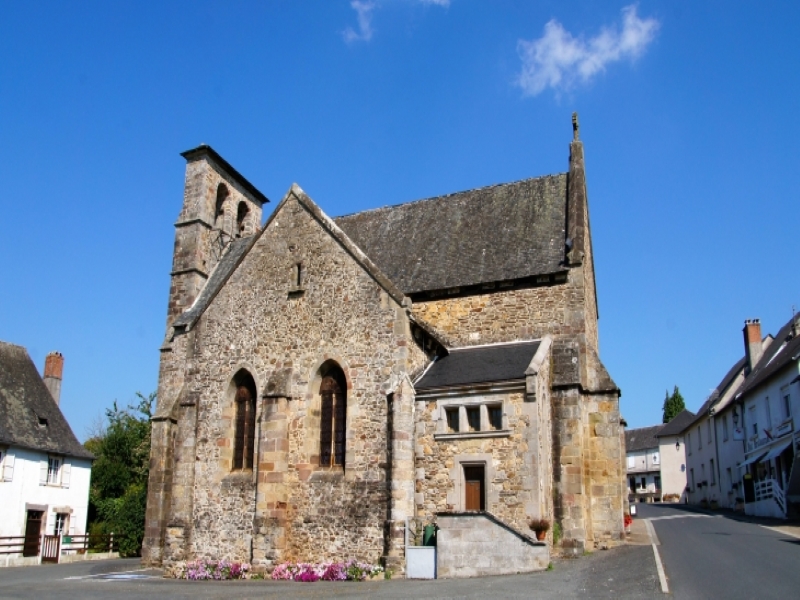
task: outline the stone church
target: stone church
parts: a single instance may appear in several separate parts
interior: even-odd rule
[[[207,144],[181,154],[187,161],[183,206],[177,221],[165,339],[161,348],[157,411],[152,420],[152,449],[143,556],[144,563],[168,565],[196,558],[244,560],[265,571],[284,561],[311,562],[354,559],[385,563],[398,574],[404,573],[407,519],[438,523],[441,544],[496,536],[485,528],[496,527],[528,545],[531,518],[545,518],[560,523],[562,546],[577,552],[619,543],[623,529],[624,452],[619,409],[620,392],[598,357],[597,300],[582,144],[575,115],[567,171],[333,218],[294,184],[262,226],[262,209],[268,199]],[[529,564],[530,569],[546,567],[552,533]],[[476,536],[453,530],[476,528]]]

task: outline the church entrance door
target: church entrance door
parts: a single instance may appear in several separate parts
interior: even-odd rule
[[[485,511],[484,466],[474,466],[464,466],[465,492],[465,510],[470,511]]]

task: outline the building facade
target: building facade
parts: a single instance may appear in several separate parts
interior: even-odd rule
[[[84,534],[86,526],[92,455],[78,442],[59,408],[60,392],[64,358],[56,352],[47,356],[43,380],[24,347],[0,341],[0,515],[0,536],[14,537],[25,536],[24,544],[19,554],[37,557],[41,535]]]
[[[184,205],[177,223],[166,337],[161,352],[157,411],[153,419],[152,455],[143,557],[146,563],[166,565],[198,557],[246,560],[266,571],[283,561],[382,560],[397,573],[403,573],[406,520],[449,522],[444,516],[482,511],[524,540],[528,519],[558,519],[567,546],[578,551],[621,541],[624,489],[618,389],[599,360],[596,293],[582,147],[575,120],[568,172],[473,190],[332,219],[295,184],[260,228],[264,195],[207,145],[188,151]],[[530,568],[545,568],[547,556],[540,553]]]
[[[686,440],[689,475],[689,503],[739,510],[757,516],[784,518],[798,514],[796,505],[800,500],[800,470],[795,468],[799,437],[794,416],[800,408],[800,371],[798,366],[800,343],[798,319],[794,316],[774,335],[762,336],[759,319],[746,321],[743,329],[745,356],[733,366],[700,409],[696,419],[682,432]]]

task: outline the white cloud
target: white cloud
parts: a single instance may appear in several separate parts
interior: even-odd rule
[[[361,41],[367,42],[372,38],[374,31],[372,26],[373,12],[381,4],[380,0],[352,0],[350,6],[356,11],[358,26],[357,30],[349,26],[341,33],[346,43],[351,43]],[[445,8],[449,7],[451,0],[415,0],[425,5],[433,5],[440,6]]]
[[[597,73],[604,70],[607,64],[627,58],[636,59],[654,38],[660,23],[654,18],[641,19],[637,16],[636,5],[629,5],[622,10],[622,31],[615,27],[602,29],[598,35],[587,40],[573,37],[555,18],[546,24],[541,38],[530,41],[522,40],[518,41],[518,51],[523,64],[517,82],[526,95],[537,95],[548,87],[559,90],[572,88],[577,82],[586,83]]]
[[[369,41],[373,36],[372,21],[373,11],[375,8],[375,3],[371,1],[353,0],[350,5],[357,12],[358,32],[351,27],[347,27],[342,33],[344,40],[348,43],[352,43],[358,41]]]

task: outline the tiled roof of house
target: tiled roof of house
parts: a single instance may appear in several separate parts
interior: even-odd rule
[[[16,446],[82,458],[93,458],[92,454],[85,449],[78,441],[58,406],[50,394],[25,348],[0,341],[0,444]]]
[[[695,414],[685,409],[664,425],[655,437],[661,437],[678,435],[695,420]]]
[[[405,294],[523,278],[564,270],[567,177],[565,173],[486,187],[413,202],[371,210],[334,219],[336,223],[347,235]]]
[[[746,378],[738,394],[746,394],[765,382],[792,362],[797,360],[800,353],[800,317],[792,317],[779,331],[754,368]],[[793,327],[796,320],[797,324]]]
[[[436,360],[414,385],[415,389],[419,391],[428,388],[446,387],[524,379],[526,370],[541,343],[537,341],[474,347],[470,348],[451,349],[449,354]]]
[[[665,425],[654,426],[627,430],[625,432],[626,452],[632,452],[646,450],[653,448],[658,448],[659,442],[656,436]]]

